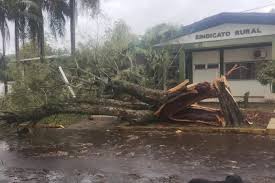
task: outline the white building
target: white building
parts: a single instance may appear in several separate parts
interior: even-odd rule
[[[229,77],[229,81],[231,86],[232,92],[235,97],[239,97],[243,96],[245,92],[250,92],[251,101],[262,101],[275,99],[275,97],[270,86],[262,86],[256,79],[256,69],[259,64],[265,61],[271,60],[275,60],[275,13],[222,13],[204,19],[187,26],[183,27],[183,34],[175,39],[169,41],[164,45],[171,45],[181,51],[179,59],[179,63],[180,79],[187,78],[193,82],[210,81],[219,76],[225,73],[232,68],[235,64],[239,64],[248,68],[238,70]]]

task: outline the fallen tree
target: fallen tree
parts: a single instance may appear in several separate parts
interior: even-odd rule
[[[119,92],[123,92],[135,97],[139,100],[154,106],[153,109],[155,110],[154,115],[158,120],[178,122],[199,123],[216,126],[239,126],[244,122],[244,118],[236,102],[231,94],[229,86],[225,76],[221,76],[223,77],[215,79],[212,83],[206,82],[188,85],[189,81],[185,81],[173,88],[167,91],[163,91],[147,89],[124,81],[116,81],[112,83],[116,86],[114,88]],[[210,98],[218,98],[220,103],[220,109],[214,109],[197,105],[197,103]],[[235,67],[228,73],[230,73],[239,68]]]
[[[59,103],[50,103],[41,107],[25,111],[19,111],[15,112],[3,111],[0,115],[0,119],[9,122],[22,122],[31,121],[36,122],[43,118],[54,114],[65,113],[104,115],[116,116],[123,120],[124,120],[134,123],[139,123],[153,121],[167,121],[185,123],[197,123],[215,126],[238,126],[245,121],[237,104],[231,94],[230,89],[225,76],[222,77],[215,79],[212,83],[206,82],[191,84],[187,80],[172,88],[167,91],[149,89],[123,80],[112,80],[106,88],[111,88],[117,95],[125,94],[131,97],[128,101],[124,101],[121,99],[100,97],[102,98],[83,98],[79,97]],[[220,103],[220,109],[215,109],[198,105],[197,103],[208,98],[218,98]]]

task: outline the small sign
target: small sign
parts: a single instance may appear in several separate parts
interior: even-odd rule
[[[248,29],[235,30],[229,31],[217,32],[201,34],[196,34],[195,37],[196,40],[205,39],[215,39],[219,38],[234,37],[241,37],[246,35],[261,34],[262,32],[260,28],[246,28]]]
[[[236,39],[254,37],[264,36],[271,35],[275,35],[275,25],[253,24],[222,24],[220,25],[214,26],[206,29],[179,37],[173,40],[169,41],[169,44],[180,44],[195,43],[211,41],[218,41],[223,40]]]

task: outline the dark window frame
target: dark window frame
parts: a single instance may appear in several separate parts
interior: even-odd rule
[[[194,64],[194,70],[206,70],[207,69],[206,64]],[[204,66],[204,68],[202,67],[199,66]]]
[[[220,64],[216,63],[210,63],[208,64],[207,65],[207,69],[219,69],[220,68]],[[210,66],[210,67],[209,68],[209,66]],[[214,67],[213,68],[213,66],[214,66]]]
[[[274,95],[275,91],[275,83],[273,83],[275,82],[271,83],[271,91]]]
[[[246,73],[246,71],[246,69],[242,68],[241,68],[238,70],[233,72],[228,78],[228,80],[235,81],[257,80],[256,77],[256,66],[258,61],[245,61],[241,62],[225,62],[224,65],[224,73],[227,73],[233,66],[237,64],[237,65],[242,66],[248,67],[249,65],[247,64],[252,64],[249,66],[254,67],[254,70],[251,71],[251,70]],[[230,63],[231,65],[230,69],[227,69],[227,68]],[[250,76],[251,77],[247,77],[249,74]],[[237,77],[238,75],[239,73],[239,77]],[[246,78],[245,75],[245,73],[246,74]],[[248,69],[249,71],[249,68]]]

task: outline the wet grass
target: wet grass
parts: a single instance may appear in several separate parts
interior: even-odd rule
[[[42,120],[39,121],[39,124],[57,125],[61,125],[65,127],[66,127],[79,122],[80,121],[88,118],[88,115],[78,114],[56,114],[58,115],[53,115],[42,119]]]

